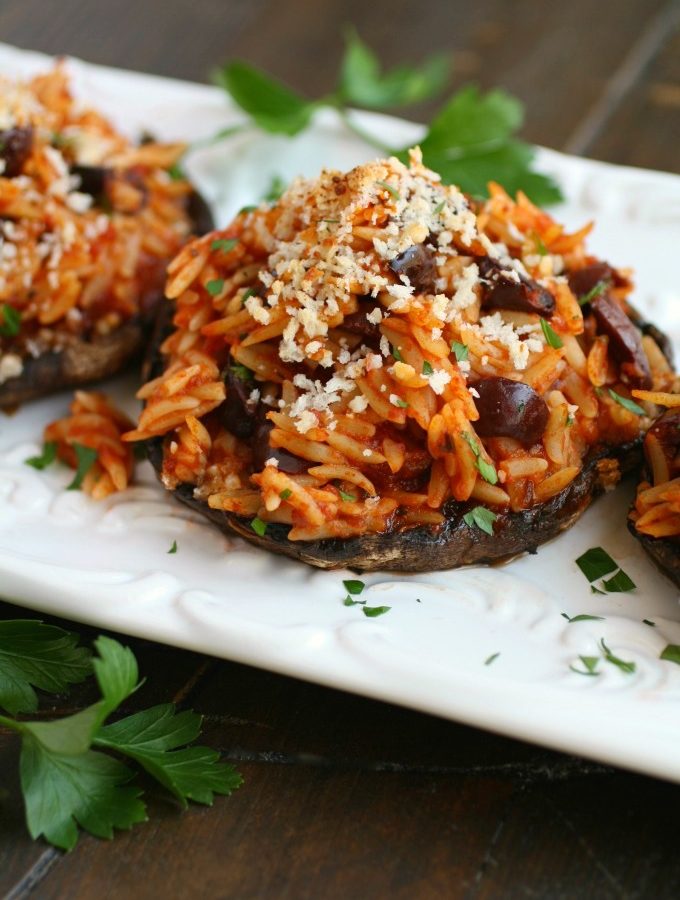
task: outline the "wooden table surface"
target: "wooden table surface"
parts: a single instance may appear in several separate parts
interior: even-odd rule
[[[128,710],[173,699],[205,714],[206,740],[238,764],[246,783],[232,798],[220,798],[212,809],[195,806],[182,815],[159,795],[151,799],[151,820],[107,844],[84,835],[74,852],[67,856],[26,837],[17,776],[18,742],[0,729],[0,892],[12,898],[181,898],[188,897],[263,898],[587,898],[680,897],[680,854],[676,834],[680,788],[409,711],[250,668],[138,640],[129,640],[149,681],[128,704]],[[525,137],[536,142],[606,160],[680,172],[680,3],[663,0],[576,0],[551,4],[534,0],[421,0],[416,4],[359,0],[59,0],[4,0],[0,5],[0,39],[23,47],[82,56],[90,61],[203,81],[213,66],[235,55],[264,66],[300,90],[320,93],[330,88],[338,65],[343,24],[353,22],[389,65],[439,50],[453,51],[457,84],[473,78],[485,87],[503,85],[527,104]],[[83,688],[53,708],[71,712],[92,699]],[[0,604],[0,619],[23,615],[19,608]],[[427,106],[410,111],[413,118],[430,114]]]

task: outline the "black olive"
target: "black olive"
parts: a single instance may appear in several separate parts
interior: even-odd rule
[[[541,439],[547,423],[549,412],[546,403],[529,385],[501,377],[491,377],[476,382],[474,387],[480,397],[475,397],[475,404],[480,415],[479,420],[474,423],[475,430],[481,437],[512,437],[528,447]]]
[[[433,248],[426,244],[416,244],[394,258],[389,264],[390,268],[397,276],[404,275],[408,278],[411,285],[420,293],[434,293],[437,274],[436,271],[435,252]]]
[[[555,310],[555,301],[552,294],[533,280],[516,273],[518,280],[503,273],[503,268],[498,261],[486,257],[478,262],[480,275],[487,283],[483,292],[482,307],[489,309],[499,309],[532,313],[549,318]]]
[[[649,430],[648,434],[653,435],[659,442],[663,450],[663,452],[671,468],[680,448],[680,408],[669,409],[656,420]]]
[[[71,166],[70,173],[78,177],[80,181],[78,189],[82,192],[96,198],[100,198],[104,195],[107,181],[111,176],[112,170],[107,167],[75,164]]]
[[[341,328],[346,331],[360,336],[366,338],[380,337],[380,329],[379,325],[368,320],[367,315],[373,312],[376,308],[380,309],[380,305],[371,298],[362,298],[357,311],[344,317]]]
[[[600,294],[591,301],[591,307],[599,332],[609,337],[609,347],[613,356],[619,363],[622,374],[629,383],[639,388],[648,389],[653,385],[648,361],[641,342],[641,332],[621,308],[618,303],[606,294]]]
[[[2,175],[7,178],[13,178],[21,174],[23,165],[31,151],[33,140],[33,127],[16,127],[0,132],[0,157],[5,163]]]
[[[264,417],[264,408],[262,407],[257,419],[251,442],[253,467],[254,471],[261,471],[265,466],[266,460],[273,458],[277,460],[279,470],[288,474],[299,474],[306,471],[310,464],[309,462],[291,454],[283,448],[271,448],[269,438],[274,424]]]
[[[251,379],[242,379],[228,366],[224,373],[224,380],[226,388],[226,398],[220,409],[222,420],[225,427],[238,438],[245,439],[249,438],[253,435],[256,425],[256,417],[258,402],[250,400],[250,396],[255,386],[255,382]]]

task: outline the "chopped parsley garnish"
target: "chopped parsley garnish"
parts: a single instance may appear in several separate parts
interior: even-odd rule
[[[239,380],[245,381],[249,381],[253,379],[253,372],[243,364],[235,363],[228,368]]]
[[[391,610],[391,606],[374,606],[376,607],[363,606],[362,610],[365,616],[373,618],[381,616],[385,614]]]
[[[399,350],[396,346],[392,346],[391,348],[391,352],[393,357],[396,361],[403,362],[403,358]]]
[[[600,660],[600,657],[586,656],[579,655],[579,659],[583,665],[585,670],[578,669],[572,664],[570,667],[571,671],[581,675],[592,676],[596,676],[600,675],[600,672],[595,670]]]
[[[21,322],[21,312],[5,302],[0,309],[2,320],[0,323],[0,336],[7,337],[14,337],[19,334]]]
[[[38,470],[43,470],[53,463],[56,459],[57,443],[52,441],[44,443],[42,452],[40,455],[27,458],[24,463]]]
[[[540,322],[542,331],[544,335],[547,344],[554,349],[559,349],[563,347],[563,342],[559,335],[553,329],[546,319],[541,318]]]
[[[246,205],[239,210],[238,215],[247,214],[255,211],[259,208],[255,205]]]
[[[269,186],[262,200],[273,204],[279,200],[286,189],[286,182],[280,175],[274,174],[271,178]]]
[[[446,204],[446,202],[447,201],[443,200],[434,208],[433,213],[435,215],[439,215],[443,210]]]
[[[422,368],[422,374],[428,377],[432,375],[434,371],[432,365],[426,360],[424,360]]]
[[[548,254],[548,250],[544,242],[539,234],[535,232],[534,237],[534,241],[537,253],[542,257],[546,256]]]
[[[359,580],[344,580],[343,585],[350,595],[360,595],[365,588],[365,583]]]
[[[642,622],[647,625],[651,627],[655,627],[656,625],[656,623],[652,621],[647,619],[643,619]]]
[[[256,291],[254,287],[249,287],[244,293],[241,298],[241,303],[243,307],[247,300],[252,296],[256,296]]]
[[[497,484],[498,478],[497,472],[494,467],[481,456],[481,452],[479,446],[472,436],[467,432],[462,431],[461,435],[471,448],[475,457],[475,463],[478,470],[484,480],[493,485]]]
[[[463,515],[463,521],[470,527],[475,526],[489,535],[493,535],[493,525],[498,515],[489,509],[483,506],[478,506]]]
[[[397,396],[394,402],[397,407],[404,408],[408,408],[409,404],[405,401],[402,399],[398,397]]]
[[[355,496],[344,491],[340,488],[337,489],[342,500],[346,502],[356,502],[356,498]]]
[[[378,180],[374,183],[386,190],[392,197],[395,201],[399,201],[401,198],[398,190],[392,185],[385,181]]]
[[[255,517],[250,523],[252,529],[257,535],[262,537],[266,532],[267,524],[258,517]]]
[[[469,350],[468,346],[455,340],[451,342],[451,352],[453,352],[458,362],[467,361],[469,354]]]
[[[561,614],[570,624],[579,622],[584,621],[604,621],[605,617],[586,614],[581,614],[571,617],[567,613],[563,612]]]
[[[636,668],[636,664],[631,661],[625,661],[614,655],[605,642],[603,638],[601,638],[599,644],[605,660],[616,666],[624,672],[628,674],[635,672]]]
[[[214,240],[211,244],[211,249],[214,251],[228,252],[235,248],[240,241],[236,238],[227,238],[221,239]]]
[[[76,458],[76,473],[71,483],[67,486],[67,490],[79,490],[85,477],[92,467],[97,459],[98,453],[96,449],[85,446],[79,443],[75,443],[72,445]]]
[[[288,500],[292,494],[292,490],[290,488],[286,488],[281,491],[279,495],[282,500]]]
[[[590,549],[576,559],[576,563],[591,584],[591,593],[603,594],[607,592],[626,592],[637,588],[632,580],[618,565],[602,547],[596,547]],[[601,578],[604,579],[600,588],[591,583]],[[604,576],[616,573],[606,580]]]
[[[495,652],[486,658],[485,662],[484,660],[484,665],[487,666],[491,665],[500,655],[500,652]]]
[[[224,279],[219,278],[208,281],[205,286],[208,293],[213,297],[219,295],[222,290],[224,286]]]
[[[613,400],[630,412],[639,416],[645,416],[646,414],[645,410],[633,400],[625,397],[615,392],[613,389],[609,388],[608,393]]]
[[[365,605],[366,601],[356,600],[352,599],[351,595],[347,595],[343,601],[343,605],[349,607],[359,605]]]
[[[585,294],[579,297],[578,300],[580,306],[584,306],[589,303],[601,294],[607,289],[607,282],[603,281],[599,281]]]
[[[680,645],[668,644],[660,654],[660,659],[666,660],[680,665]]]
[[[169,554],[176,554],[178,549],[177,542],[178,541],[174,540],[170,548],[167,552]]]
[[[186,176],[180,164],[176,162],[171,165],[167,170],[168,175],[170,176],[171,180],[175,181],[184,180]]]
[[[600,547],[595,547],[590,549],[576,559],[576,563],[590,583],[616,570],[619,566],[604,549]]]

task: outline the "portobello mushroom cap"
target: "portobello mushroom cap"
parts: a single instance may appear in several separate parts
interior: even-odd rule
[[[477,504],[473,501],[466,502],[448,501],[444,507],[445,523],[438,527],[426,526],[343,539],[326,539],[315,541],[290,541],[287,536],[290,526],[270,523],[262,537],[253,531],[249,519],[224,511],[211,509],[205,501],[195,498],[193,485],[181,483],[173,492],[177,499],[207,518],[229,536],[235,533],[263,549],[290,557],[319,568],[330,569],[346,567],[360,571],[388,570],[406,572],[420,572],[447,569],[466,565],[499,562],[525,552],[535,553],[538,547],[573,525],[593,501],[611,482],[612,460],[623,475],[641,467],[641,438],[626,444],[593,448],[576,478],[560,493],[546,502],[521,512],[498,513],[491,535],[465,523],[464,515]],[[145,365],[144,377],[148,380],[160,375],[165,368],[159,346],[172,330],[173,304],[167,302],[159,312]],[[163,462],[163,437],[146,441],[147,455],[160,479]]]
[[[635,522],[629,517],[628,522],[629,531],[640,543],[647,554],[663,573],[680,589],[680,536],[661,538],[643,534],[637,530]],[[680,410],[671,409],[658,418],[649,430],[665,428],[675,436],[680,448]],[[648,467],[645,463],[644,477],[649,478]],[[635,508],[633,503],[631,511]]]
[[[163,298],[162,290],[142,298],[142,311],[107,335],[89,338],[69,336],[58,350],[48,350],[36,357],[24,356],[22,372],[0,384],[0,409],[9,409],[23,403],[64,389],[107,378],[117,373],[142,352],[160,302]],[[187,208],[195,233],[201,236],[214,228],[212,215],[206,201],[195,190],[189,197]]]

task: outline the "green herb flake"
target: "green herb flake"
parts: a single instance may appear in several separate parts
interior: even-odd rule
[[[468,360],[469,352],[468,346],[459,342],[455,340],[451,342],[451,352],[453,352],[458,362],[462,362]]]
[[[220,294],[224,286],[224,279],[216,279],[210,280],[206,283],[205,287],[207,291],[210,295],[214,297]]]
[[[307,100],[260,70],[244,62],[236,60],[222,68],[215,76],[217,83],[227,91],[235,102],[249,115],[262,130],[272,133],[280,133],[292,136],[303,130],[310,123],[316,104]]]
[[[589,582],[593,582],[600,578],[613,572],[619,568],[618,565],[604,549],[600,547],[595,547],[588,550],[575,560],[576,563]]]
[[[177,552],[178,547],[177,542],[178,541],[174,540],[170,548],[167,552],[169,554],[176,554]]]
[[[253,372],[243,364],[235,363],[228,368],[239,380],[245,381],[249,381],[253,379]]]
[[[624,672],[631,675],[636,669],[636,664],[631,661],[625,661],[614,655],[605,642],[603,637],[601,638],[599,644],[605,660],[616,666]]]
[[[542,331],[547,344],[554,349],[559,349],[563,347],[563,342],[559,335],[553,329],[546,319],[541,318],[540,322]]]
[[[366,601],[357,600],[353,599],[348,593],[343,602],[343,606],[349,607],[359,605],[365,605]]]
[[[395,405],[400,408],[408,408],[409,404],[401,398],[397,397],[394,402],[394,406]]]
[[[21,312],[5,302],[0,308],[2,319],[0,323],[0,336],[7,337],[14,337],[18,335],[21,327]]]
[[[67,490],[80,490],[85,477],[97,460],[98,452],[96,449],[77,443],[72,445],[76,458],[76,473],[71,483],[67,486]]]
[[[603,281],[599,281],[585,294],[578,298],[579,305],[583,307],[588,304],[607,289],[607,282]]]
[[[56,460],[57,443],[52,441],[44,443],[41,455],[28,458],[23,462],[37,470],[43,470],[52,464]]]
[[[395,201],[399,201],[401,198],[399,192],[397,188],[385,181],[377,180],[375,183],[389,193]]]
[[[281,197],[285,191],[287,186],[285,181],[279,174],[274,174],[271,178],[269,186],[263,198],[264,201],[270,203],[276,203]]]
[[[211,244],[211,249],[214,251],[229,252],[237,246],[240,241],[236,238],[215,239]]]
[[[446,204],[446,200],[442,200],[434,209],[433,211],[433,215],[439,215],[443,210]]]
[[[292,491],[290,488],[286,488],[281,491],[279,495],[282,500],[287,500],[291,497],[292,493]]]
[[[493,525],[498,515],[484,506],[477,506],[463,515],[463,521],[470,527],[476,526],[481,530],[489,535],[493,535]]]
[[[259,206],[253,205],[248,205],[241,207],[239,211],[238,210],[238,215],[243,215],[251,213],[257,210]]]
[[[241,298],[241,303],[242,307],[245,306],[246,301],[252,296],[256,296],[256,291],[254,287],[249,287],[243,294]]]
[[[262,537],[266,532],[267,524],[258,517],[255,517],[250,523],[252,529],[258,536]]]
[[[363,606],[362,610],[365,616],[372,618],[376,618],[385,614],[391,610],[391,606],[374,606],[376,607]]]
[[[423,362],[422,373],[424,376],[428,377],[432,375],[434,371],[432,365],[426,360]]]
[[[365,588],[365,583],[359,580],[344,580],[343,585],[350,595],[360,595]]]
[[[660,659],[672,662],[680,665],[680,645],[668,644],[660,654]]]
[[[579,614],[575,616],[571,617],[567,614],[563,612],[562,615],[570,624],[585,621],[604,621],[606,617],[592,615],[588,614]]]
[[[656,623],[652,621],[647,619],[643,619],[642,622],[648,626],[652,627],[656,627]]]
[[[500,655],[500,652],[495,652],[486,658],[485,662],[484,660],[484,665],[487,666],[491,665]]]
[[[603,585],[607,592],[629,592],[636,589],[636,585],[628,575],[621,569],[612,576],[612,577],[603,581]]]
[[[590,587],[592,595],[593,594],[605,596],[606,592],[601,590],[594,585],[592,583]]]
[[[584,670],[578,669],[574,665],[570,665],[570,669],[577,674],[588,676],[597,676],[601,674],[599,671],[595,671],[600,660],[600,657],[587,656],[579,655],[579,659],[584,667]]]
[[[391,352],[393,357],[396,361],[403,362],[403,358],[398,347],[394,346],[391,346]]]
[[[488,483],[495,485],[499,479],[495,468],[482,457],[479,445],[475,440],[468,432],[462,431],[461,436],[468,444],[472,450],[475,457],[475,464],[483,479]]]
[[[175,181],[186,180],[186,175],[182,168],[180,164],[176,162],[171,165],[167,170],[168,175],[170,176],[171,180]]]
[[[356,497],[353,495],[346,492],[339,488],[338,487],[338,492],[343,502],[356,502]]]
[[[610,397],[621,406],[632,413],[641,416],[645,416],[646,414],[645,410],[633,400],[619,394],[610,388],[608,391]]]
[[[535,232],[534,236],[534,240],[536,251],[542,258],[548,254],[548,250],[544,242],[539,234]]]

